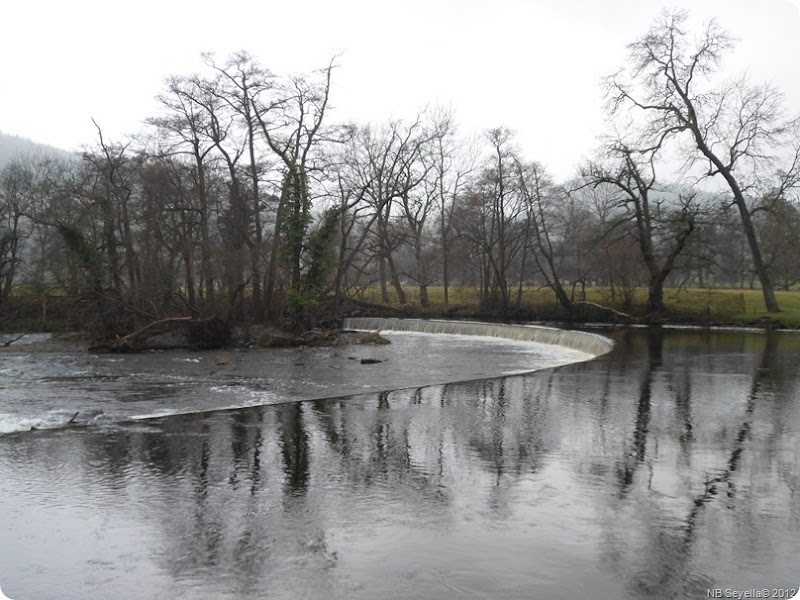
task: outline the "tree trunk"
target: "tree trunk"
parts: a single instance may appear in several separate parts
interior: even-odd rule
[[[277,207],[269,259],[265,293],[266,317],[268,321],[274,321],[278,318],[280,310],[276,296],[278,283],[279,256],[281,244],[280,232],[282,227],[282,207],[284,206],[285,196],[289,191],[284,188],[282,191],[282,196]]]
[[[397,295],[399,304],[402,306],[407,303],[407,297],[401,285],[398,273],[392,256],[390,252],[386,258],[387,258],[386,262],[389,269],[391,283]]]
[[[197,169],[197,190],[199,203],[201,247],[200,245],[201,273],[200,296],[214,311],[216,307],[215,290],[211,261],[208,196],[206,185],[206,174],[202,155],[196,145],[194,151],[195,165]]]
[[[444,303],[445,309],[449,309],[449,276],[448,269],[449,265],[448,254],[448,246],[444,234],[442,239],[443,261],[442,273],[443,279]]]
[[[648,289],[648,312],[656,314],[663,312],[664,308],[663,301],[663,295],[664,277],[658,276],[651,276],[650,279]]]
[[[421,307],[429,307],[428,288],[428,270],[422,255],[422,225],[420,224],[415,233],[415,255],[417,266],[417,273],[419,282],[420,300]]]
[[[733,194],[735,204],[739,210],[745,235],[750,248],[755,271],[761,284],[766,308],[769,313],[775,313],[780,312],[773,286],[767,267],[763,260],[760,247],[747,203],[736,179],[731,171],[710,148],[703,137],[703,133],[698,125],[693,106],[689,100],[684,95],[683,99],[689,110],[690,119],[688,124],[694,136],[696,144],[701,153],[711,162],[727,182]]]
[[[249,113],[249,103],[246,103],[246,117],[248,125],[248,136],[250,167],[250,174],[252,182],[253,198],[252,204],[254,227],[254,238],[251,243],[250,256],[253,289],[252,294],[254,317],[258,323],[264,320],[264,304],[262,296],[261,279],[261,255],[263,239],[258,172],[256,163],[253,126],[251,117]]]

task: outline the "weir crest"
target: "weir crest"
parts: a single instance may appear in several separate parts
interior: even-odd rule
[[[352,317],[344,320],[343,329],[362,331],[398,331],[440,334],[487,336],[561,346],[596,356],[608,353],[614,347],[614,342],[610,339],[600,335],[586,332],[533,325],[484,323],[484,322],[362,317]]]

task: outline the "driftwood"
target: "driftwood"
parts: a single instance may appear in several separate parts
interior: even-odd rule
[[[335,344],[341,331],[338,329],[322,330],[318,329],[314,329],[295,335],[284,333],[273,333],[260,340],[259,345],[263,348],[285,348],[303,346],[326,346]]]
[[[124,336],[102,341],[90,347],[89,351],[126,352],[134,352],[153,348],[164,349],[177,349],[181,348],[202,349],[218,348],[226,345],[230,336],[230,330],[216,315],[202,320],[187,316],[185,317],[172,317],[155,320]],[[175,334],[175,339],[167,342],[161,341],[157,344],[154,339],[167,334]]]
[[[606,312],[610,313],[620,318],[632,321],[639,321],[639,318],[624,312],[592,302],[586,301],[581,301],[575,302],[575,306],[586,306],[590,307]]]
[[[9,347],[10,346],[17,341],[23,338],[26,334],[22,334],[17,337],[13,339],[3,342],[3,346],[5,347]]]
[[[119,339],[120,343],[124,345],[130,345],[140,338],[147,332],[155,328],[170,325],[186,323],[190,322],[195,319],[191,317],[175,317],[171,318],[167,318],[154,321],[127,335]]]

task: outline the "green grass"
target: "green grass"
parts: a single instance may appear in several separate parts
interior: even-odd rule
[[[664,298],[666,313],[664,320],[678,323],[752,325],[773,325],[800,328],[800,290],[775,292],[782,312],[775,314],[767,313],[761,290],[688,288],[684,289],[665,289]],[[450,287],[448,307],[444,303],[444,290],[440,287],[428,288],[430,306],[426,309],[420,306],[418,288],[408,286],[405,290],[407,297],[407,310],[432,315],[448,314],[479,315],[479,297],[477,288]],[[586,301],[594,303],[630,314],[638,318],[646,318],[647,292],[646,288],[637,288],[632,295],[632,304],[624,307],[618,291],[613,297],[610,288],[586,288]],[[554,293],[548,288],[524,288],[522,296],[521,308],[526,312],[534,315],[541,314],[545,318],[553,318],[563,313],[556,300]],[[359,294],[359,299],[376,304],[382,305],[379,288],[370,288]],[[395,309],[401,308],[394,290],[390,289],[390,302],[385,306]],[[512,295],[512,305],[516,308],[517,292],[514,288]],[[580,300],[577,290],[575,299]]]
[[[664,293],[666,313],[655,318],[647,314],[647,290],[641,287],[633,291],[631,304],[625,307],[618,291],[613,296],[609,288],[593,287],[586,290],[585,301],[632,315],[635,321],[643,322],[654,321],[672,323],[704,325],[750,325],[800,328],[800,289],[775,292],[782,312],[775,314],[767,313],[760,289],[728,289],[714,288],[666,289]],[[429,287],[428,292],[430,307],[420,306],[418,288],[406,286],[407,304],[401,308],[393,289],[389,289],[390,301],[382,304],[379,287],[372,287],[361,291],[356,299],[379,305],[405,316],[440,317],[469,319],[508,318],[523,321],[555,321],[571,319],[578,322],[606,321],[623,323],[626,319],[607,311],[584,306],[578,314],[567,314],[557,303],[554,293],[548,288],[527,288],[523,290],[521,302],[517,308],[517,288],[512,291],[510,311],[504,314],[481,310],[478,289],[471,287],[450,287],[447,307],[444,302],[444,290],[440,287]],[[0,329],[17,331],[68,330],[79,329],[87,325],[72,299],[49,296],[45,321],[44,316],[44,304],[34,296],[14,298],[0,306]]]

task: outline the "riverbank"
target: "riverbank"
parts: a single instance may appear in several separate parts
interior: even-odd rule
[[[665,311],[655,315],[647,313],[646,290],[638,289],[625,294],[605,288],[587,288],[582,295],[574,294],[575,309],[567,312],[556,300],[550,289],[530,288],[515,291],[506,309],[482,307],[476,288],[451,288],[446,302],[443,288],[430,287],[428,291],[428,305],[423,307],[416,289],[408,288],[405,304],[400,304],[392,291],[383,302],[379,288],[363,290],[357,298],[325,300],[315,309],[313,323],[302,331],[289,331],[289,327],[272,327],[250,324],[234,324],[225,340],[213,347],[261,348],[336,344],[341,342],[336,331],[346,317],[382,317],[462,320],[515,323],[556,323],[570,328],[588,324],[639,325],[669,325],[711,327],[756,327],[766,329],[800,329],[800,291],[777,292],[782,312],[774,314],[767,313],[759,290],[724,289],[669,289],[665,291]],[[88,319],[79,311],[70,309],[70,299],[50,298],[45,301],[31,297],[18,297],[0,306],[0,344],[15,343],[10,332],[74,332],[88,329]],[[172,320],[176,326],[170,330],[149,329],[151,340],[137,349],[196,348],[195,340],[186,335],[186,317],[178,315]],[[70,343],[83,344],[84,349],[97,343],[88,336],[69,334]]]
[[[390,290],[388,302],[383,302],[379,289],[365,290],[359,299],[372,307],[372,316],[401,316],[419,318],[470,319],[488,321],[568,323],[575,325],[592,323],[676,325],[706,327],[747,327],[800,329],[800,290],[776,292],[781,309],[781,313],[767,313],[760,290],[724,289],[666,289],[664,296],[665,311],[655,315],[647,312],[647,289],[638,288],[625,294],[605,288],[586,288],[582,296],[577,289],[572,298],[576,304],[573,311],[567,311],[557,302],[553,293],[547,288],[524,288],[521,293],[515,289],[507,308],[482,309],[477,289],[473,288],[452,288],[446,303],[443,288],[428,288],[429,306],[421,305],[417,289],[407,289],[407,302],[403,305],[398,303],[396,295]]]

